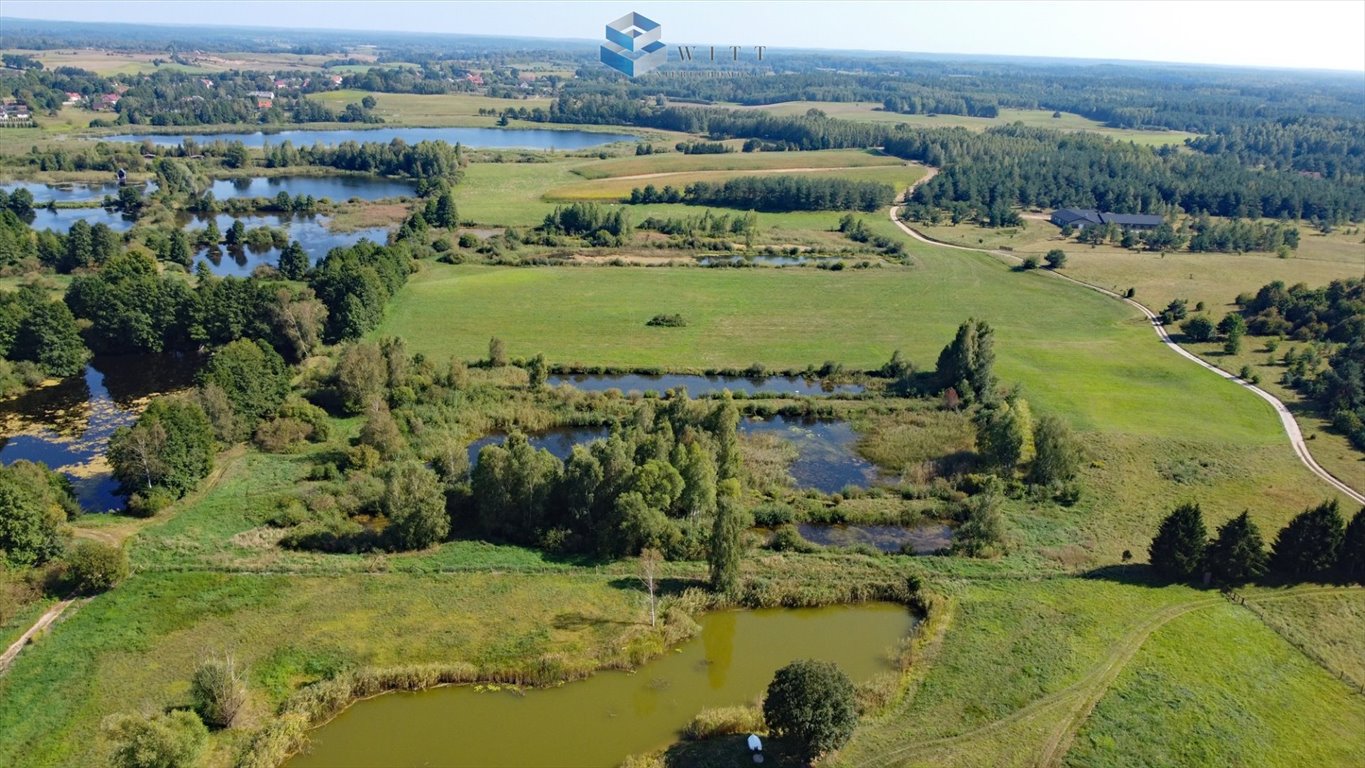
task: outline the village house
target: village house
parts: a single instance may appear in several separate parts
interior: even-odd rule
[[[1164,221],[1163,216],[1152,214],[1123,214],[1107,212],[1099,212],[1093,209],[1080,209],[1064,208],[1052,212],[1049,221],[1059,227],[1070,226],[1078,230],[1083,229],[1088,226],[1114,224],[1125,230],[1149,230],[1158,228]]]

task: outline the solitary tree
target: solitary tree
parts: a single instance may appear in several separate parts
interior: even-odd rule
[[[970,497],[963,503],[962,520],[953,538],[953,548],[955,552],[975,557],[998,552],[1003,546],[1005,533],[1003,516],[1000,510],[1000,482],[993,477],[983,491]]]
[[[488,361],[491,367],[501,367],[508,364],[508,360],[504,342],[499,337],[491,337],[489,343],[489,348]]]
[[[1025,426],[1018,413],[1009,403],[1001,402],[994,406],[983,409],[976,418],[977,436],[977,452],[988,467],[1007,476],[1011,474],[1023,455],[1026,439]]]
[[[1161,523],[1158,531],[1149,548],[1149,560],[1154,570],[1164,578],[1174,581],[1187,581],[1195,578],[1202,571],[1207,534],[1200,507],[1196,502],[1181,505],[1171,512]]]
[[[129,566],[127,554],[122,548],[94,541],[83,540],[74,544],[65,555],[66,577],[73,590],[85,594],[93,594],[110,589],[128,576]]]
[[[1208,568],[1216,582],[1237,586],[1255,580],[1265,573],[1268,559],[1259,529],[1249,518],[1249,513],[1245,512],[1220,526],[1216,538],[1207,546],[1206,557]]]
[[[714,437],[716,444],[716,477],[718,481],[738,478],[740,466],[737,432],[739,413],[727,391],[722,401],[709,416],[707,427]]]
[[[727,479],[718,484],[717,509],[712,532],[709,551],[710,583],[713,590],[723,594],[734,594],[739,588],[742,539],[744,530],[748,527],[744,512],[739,505],[740,488],[737,479]]]
[[[1298,514],[1277,536],[1269,565],[1274,572],[1291,579],[1323,579],[1329,576],[1336,566],[1338,554],[1344,537],[1344,525],[1337,500],[1333,499]]]
[[[764,720],[775,734],[791,741],[801,755],[808,761],[824,753],[840,748],[852,734],[858,719],[853,685],[847,676],[834,663],[809,660],[798,660],[778,670],[768,688],[763,705]]]
[[[538,390],[545,386],[548,375],[548,367],[543,353],[539,353],[527,364],[527,370],[530,390]]]
[[[1048,268],[1053,269],[1060,269],[1065,266],[1067,258],[1065,252],[1061,249],[1050,249],[1044,257]]]
[[[382,396],[387,378],[387,369],[378,345],[368,342],[357,342],[342,350],[336,369],[336,388],[344,409],[350,414],[359,414],[371,403]]]
[[[115,715],[104,722],[103,727],[113,745],[110,761],[115,768],[189,768],[197,763],[208,740],[208,731],[198,715],[188,709],[154,714],[149,717],[126,714]]]
[[[1038,421],[1034,431],[1035,457],[1028,473],[1028,482],[1038,485],[1048,485],[1067,482],[1075,477],[1081,458],[1080,446],[1063,420],[1051,414],[1045,414]]]
[[[198,664],[191,681],[190,693],[196,709],[205,724],[218,728],[227,728],[232,725],[246,700],[245,676],[239,671],[232,656],[227,654],[221,658],[207,658]]]
[[[1193,342],[1206,342],[1213,338],[1215,329],[1214,323],[1207,317],[1203,315],[1195,315],[1180,325],[1181,331]]]
[[[444,540],[449,533],[450,519],[446,509],[444,491],[437,474],[419,462],[406,462],[392,467],[386,478],[382,502],[390,523],[386,530],[397,548],[406,550],[423,549]]]
[[[278,270],[283,277],[292,280],[301,280],[305,278],[310,266],[309,257],[299,242],[295,240],[290,242],[282,251],[278,261]]]

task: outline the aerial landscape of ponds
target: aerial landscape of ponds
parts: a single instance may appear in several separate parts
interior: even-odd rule
[[[551,386],[566,384],[584,391],[598,392],[616,389],[624,393],[635,392],[650,392],[663,393],[674,388],[685,388],[690,396],[700,397],[728,390],[736,394],[823,395],[855,395],[865,392],[861,384],[836,384],[816,379],[805,379],[801,377],[773,376],[754,378],[735,376],[710,376],[687,374],[646,375],[642,374],[569,374],[552,376],[547,380]]]
[[[95,358],[87,367],[83,376],[66,379],[55,385],[38,388],[0,404],[0,464],[7,465],[19,460],[39,461],[69,477],[77,498],[85,512],[103,512],[122,509],[125,502],[109,469],[105,456],[109,437],[118,427],[132,425],[149,396],[186,387],[192,382],[193,363],[190,359],[171,356],[138,355],[134,356]]]
[[[456,686],[413,693],[393,693],[360,702],[311,734],[310,748],[285,764],[291,768],[370,766],[374,764],[512,767],[562,766],[566,755],[573,755],[576,766],[616,766],[627,756],[667,746],[701,709],[742,704],[760,695],[778,668],[798,658],[834,661],[856,682],[892,669],[889,650],[914,627],[915,619],[903,605],[865,604],[856,606],[716,612],[700,617],[701,633],[675,651],[649,662],[636,672],[604,671],[584,680],[552,688],[515,691]],[[558,616],[554,622],[595,621],[594,616]]]
[[[414,127],[389,127],[372,129],[290,130],[271,133],[249,132],[202,134],[164,133],[128,134],[93,137],[97,140],[116,142],[149,142],[157,146],[180,146],[187,137],[201,144],[217,141],[241,142],[248,147],[261,147],[289,141],[296,145],[336,145],[347,141],[388,143],[397,138],[411,144],[423,141],[443,141],[472,148],[552,150],[577,150],[623,141],[635,141],[637,137],[628,134],[574,130],[522,129],[475,127],[420,128]]]

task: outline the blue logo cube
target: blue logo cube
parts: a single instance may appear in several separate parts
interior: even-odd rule
[[[651,71],[666,62],[666,46],[660,41],[661,25],[637,13],[632,12],[606,25],[605,30],[606,43],[600,47],[600,61],[632,78]]]

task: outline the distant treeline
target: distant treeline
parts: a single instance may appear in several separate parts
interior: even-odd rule
[[[677,200],[669,187],[661,193],[652,186],[631,190],[630,203],[651,203],[678,202],[772,212],[806,210],[852,210],[873,211],[891,203],[896,194],[889,184],[834,178],[813,178],[788,175],[776,176],[741,177],[721,182],[696,182],[688,185]]]
[[[265,166],[269,168],[302,165],[326,166],[343,170],[391,176],[405,176],[417,179],[452,178],[457,174],[463,163],[461,146],[439,141],[422,141],[415,144],[346,141],[330,147],[319,144],[295,147],[291,141],[286,140],[277,145],[268,146],[264,151]]]
[[[784,53],[783,63],[784,73],[757,69],[723,78],[700,78],[679,70],[663,70],[625,82],[606,73],[584,71],[568,88],[575,93],[614,94],[633,99],[664,97],[706,103],[766,104],[791,101],[876,102],[892,113],[995,116],[1000,108],[1060,110],[1077,114],[1118,128],[1162,128],[1200,133],[1224,132],[1238,125],[1260,125],[1266,121],[1307,116],[1340,118],[1358,123],[1365,105],[1358,78],[1345,74],[1262,72],[1141,65],[1100,65],[1083,67],[1065,63],[911,61],[892,57],[849,59],[841,54]],[[842,71],[816,71],[832,65]]]

